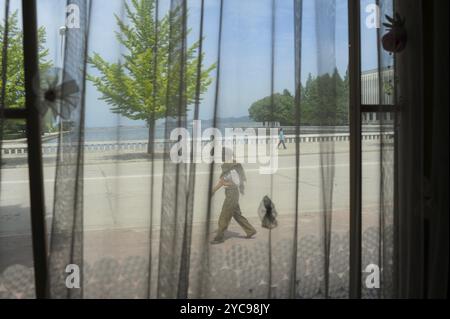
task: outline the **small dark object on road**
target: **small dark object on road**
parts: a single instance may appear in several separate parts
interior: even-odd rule
[[[262,223],[262,227],[268,229],[272,229],[278,226],[278,222],[277,222],[276,218],[278,214],[275,208],[275,206],[271,199],[267,196],[264,196],[263,200],[262,200],[258,209],[258,215],[260,216]]]

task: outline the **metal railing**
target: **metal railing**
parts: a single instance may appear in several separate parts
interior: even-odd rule
[[[97,152],[120,151],[133,151],[137,152],[142,151],[146,151],[148,147],[148,140],[137,140],[135,141],[115,141],[93,142],[84,142],[84,152]],[[313,134],[301,135],[298,137],[300,143],[340,142],[345,142],[350,141],[350,134]],[[26,155],[28,152],[28,148],[27,144],[4,144],[1,151],[3,155]],[[381,136],[383,135],[390,139],[394,138],[394,132],[387,132],[381,133],[363,133],[361,137],[362,141],[375,141],[380,140]],[[269,138],[259,139],[256,137],[247,137],[235,140],[233,144],[247,144],[268,143]],[[175,143],[175,141],[170,141],[162,139],[156,139],[154,144],[155,150],[163,151],[166,145]],[[42,144],[42,150],[43,154],[51,154],[56,153],[58,148],[57,144]],[[296,143],[296,135],[286,135],[286,144],[292,144]],[[201,144],[203,145],[209,142],[209,140],[203,139]],[[73,144],[67,147],[77,147],[77,145]],[[189,144],[192,141],[188,140]]]

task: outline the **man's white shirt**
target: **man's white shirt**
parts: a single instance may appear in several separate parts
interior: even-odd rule
[[[225,182],[232,182],[235,186],[233,187],[239,187],[240,183],[240,180],[239,175],[235,169],[231,170],[231,171],[224,175],[224,177],[223,177]],[[225,186],[225,188],[229,188],[232,186]]]

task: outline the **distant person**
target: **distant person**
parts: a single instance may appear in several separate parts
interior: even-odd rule
[[[285,144],[285,137],[283,128],[280,128],[279,133],[279,142],[278,147],[279,149],[280,145],[284,145],[283,146],[286,151],[287,148]]]
[[[219,244],[224,242],[224,234],[228,227],[232,218],[234,218],[239,225],[243,228],[248,238],[250,238],[256,234],[256,230],[255,229],[242,214],[240,209],[239,202],[240,194],[244,195],[244,182],[246,182],[246,178],[245,173],[241,164],[236,162],[233,158],[233,155],[231,150],[227,148],[223,148],[222,155],[224,164],[222,164],[222,173],[216,186],[213,188],[212,193],[213,194],[223,187],[225,188],[225,199],[223,203],[222,210],[219,218],[217,234],[215,238],[210,244]],[[230,159],[232,162],[225,162]],[[228,155],[228,159],[226,157]]]

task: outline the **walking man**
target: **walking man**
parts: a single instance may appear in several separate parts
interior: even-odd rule
[[[243,229],[249,239],[257,233],[255,229],[242,214],[240,209],[239,202],[240,194],[244,195],[244,182],[246,182],[246,178],[245,173],[241,164],[234,161],[230,163],[224,163],[222,166],[222,172],[219,181],[213,189],[212,194],[213,194],[223,187],[225,188],[225,199],[223,203],[222,210],[219,218],[218,229],[215,239],[210,244],[219,244],[224,242],[224,234],[227,229],[232,218],[234,218]],[[233,152],[225,148],[224,148],[222,153],[224,158],[227,151],[232,153]]]
[[[285,144],[285,137],[283,128],[280,128],[279,133],[279,141],[278,148],[279,148],[281,144],[282,144],[285,150],[287,149],[286,145]]]

